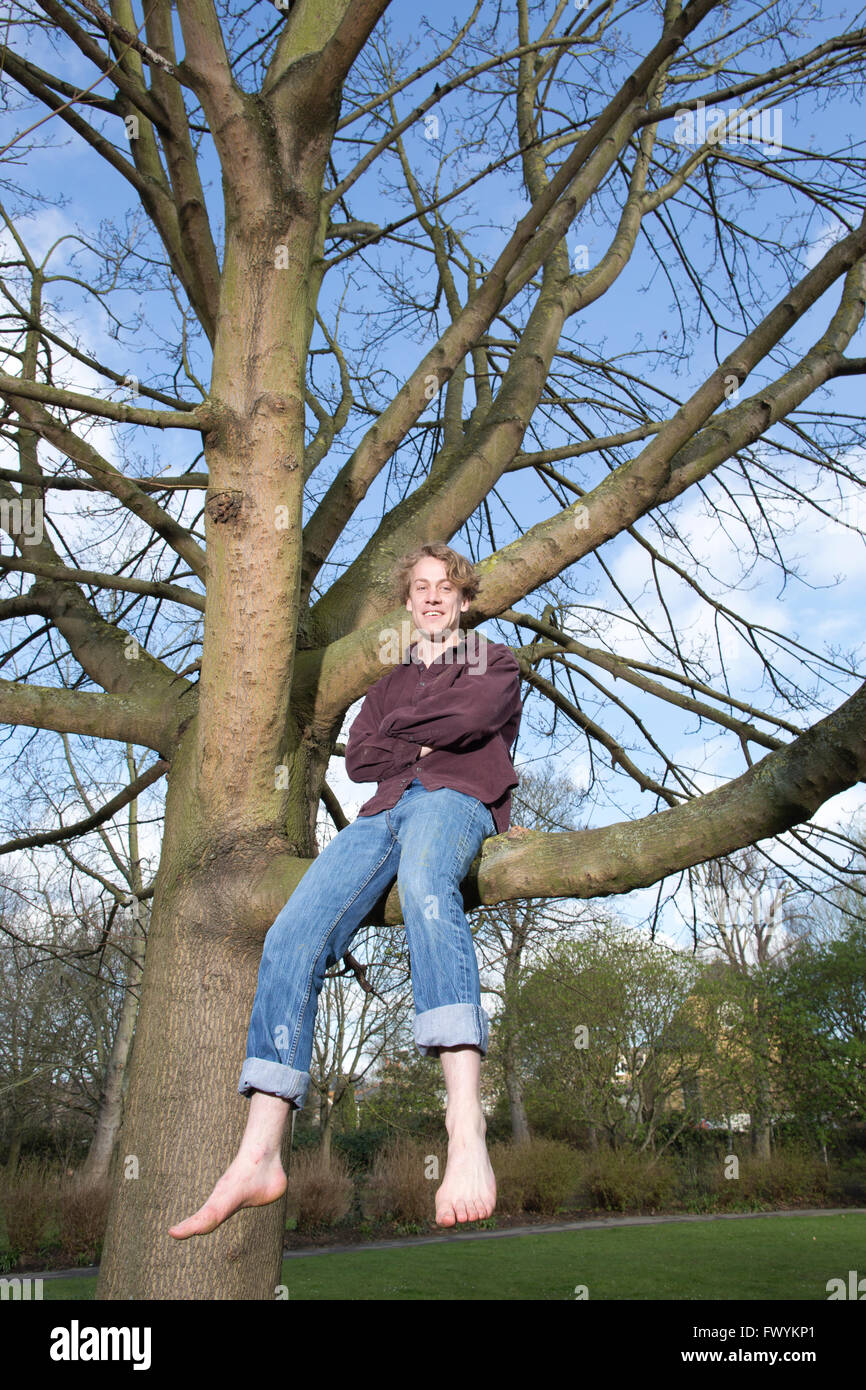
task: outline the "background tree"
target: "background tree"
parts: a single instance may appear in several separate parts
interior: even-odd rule
[[[523,1095],[529,1058],[521,1037],[521,1022],[526,1012],[521,1003],[521,988],[530,960],[540,957],[549,938],[558,941],[574,932],[580,919],[574,904],[543,903],[532,899],[516,899],[480,909],[473,916],[474,939],[482,970],[482,991],[498,1001],[488,1058],[489,1080],[501,1081],[507,1097],[511,1134],[514,1143],[526,1143],[531,1137]],[[571,781],[547,764],[538,771],[524,770],[512,798],[512,823],[529,829],[551,833],[576,830],[575,816],[582,798]]]
[[[629,1146],[655,1154],[673,1142],[686,1126],[698,1120],[696,1081],[714,1053],[714,1033],[703,1026],[705,1011],[689,1008],[701,980],[701,966],[690,953],[671,949],[613,921],[595,924],[576,941],[569,941],[548,952],[547,962],[529,974],[521,996],[525,1044],[533,1076],[527,1090],[530,1112],[563,1137],[587,1134],[592,1146],[599,1138],[614,1148]],[[674,1111],[678,1120],[659,1146],[659,1122]]]
[[[736,1040],[728,1035],[724,1056],[719,1053],[719,1066],[726,1069],[731,1086],[741,1097],[736,1110],[748,1113],[751,1148],[756,1157],[770,1158],[772,1121],[779,1109],[773,1089],[780,1025],[772,1001],[771,981],[775,972],[785,969],[786,960],[798,941],[790,883],[780,883],[777,871],[750,849],[723,861],[713,861],[695,872],[694,878],[702,884],[704,905],[701,953],[704,959],[721,961],[733,977],[728,1012],[737,1019]]]
[[[61,820],[61,827],[41,834],[20,836],[4,847],[27,851],[18,861],[40,857],[29,875],[23,868],[7,882],[10,903],[19,902],[8,923],[0,919],[0,930],[19,942],[22,912],[36,961],[41,951],[46,967],[53,962],[76,1019],[71,1035],[63,1041],[55,1018],[40,1012],[44,1048],[87,1056],[76,1105],[95,1120],[86,1158],[77,1176],[86,1184],[100,1184],[108,1174],[119,1130],[142,979],[152,885],[143,883],[150,864],[140,845],[140,817],[149,818],[135,794],[130,801],[128,787],[141,786],[133,748],[128,744],[120,771],[121,793],[97,810],[93,797],[103,795],[110,774],[104,749],[97,751],[94,770],[93,739],[87,760],[76,761],[67,735],[60,735],[61,758],[20,760],[19,774],[28,769],[18,796],[9,797],[19,822],[34,814],[53,814]],[[69,804],[85,808],[83,820],[69,815]],[[120,826],[113,823],[113,803],[120,806]],[[17,1053],[13,1047],[8,1056],[14,1075]]]
[[[380,1131],[383,1139],[394,1140],[406,1134],[441,1139],[441,1116],[445,1098],[445,1088],[440,1069],[427,1065],[427,1060],[417,1052],[411,1032],[404,1024],[391,1038],[388,1049],[369,1088],[362,1091],[359,1101],[359,1116],[365,1128]],[[486,1084],[482,1068],[482,1087]]]
[[[1,520],[13,543],[0,613],[10,632],[0,717],[22,732],[8,746],[9,768],[33,729],[130,744],[158,755],[126,790],[128,800],[167,773],[164,830],[121,1144],[140,1176],[116,1182],[102,1264],[99,1297],[270,1298],[278,1280],[283,1203],[242,1214],[206,1240],[174,1245],[165,1230],[208,1191],[236,1146],[245,1112],[235,1093],[263,936],[313,855],[318,801],[337,812],[326,774],[348,709],[397,657],[382,629],[406,636],[388,585],[395,558],[425,539],[452,539],[478,560],[484,583],[467,623],[501,620],[544,721],[585,741],[595,797],[620,818],[585,830],[489,841],[467,892],[481,902],[623,893],[799,826],[865,773],[865,697],[854,653],[808,646],[740,608],[676,522],[683,497],[700,498],[720,525],[742,524],[744,564],[772,561],[789,577],[787,509],[832,518],[827,492],[857,498],[862,418],[839,404],[864,361],[849,349],[862,321],[866,275],[862,156],[838,125],[861,84],[865,35],[826,23],[804,4],[641,3],[622,18],[608,5],[484,5],[439,31],[387,0],[298,0],[287,13],[265,4],[37,2],[10,19],[2,66],[20,105],[8,140],[2,433],[11,457],[0,481]],[[46,249],[26,233],[60,167],[44,140],[69,139],[69,183],[102,161],[102,182],[84,227]],[[736,127],[802,109],[814,144],[725,141],[711,105]],[[719,787],[698,778],[702,744],[684,731],[695,718],[738,754]],[[669,611],[680,585],[719,641],[686,640]],[[730,640],[748,643],[759,667],[758,694],[727,678]],[[649,587],[635,596],[607,562],[614,537]],[[808,828],[788,843],[811,865],[840,839]],[[632,262],[666,286],[636,317]],[[396,888],[372,916],[393,926],[400,918]],[[530,477],[550,498],[526,526]],[[825,101],[839,117],[815,125]],[[629,312],[617,323],[618,281]]]
[[[65,1167],[85,1157],[79,1176],[85,1183],[97,1183],[107,1176],[120,1116],[124,1069],[121,1063],[130,1011],[127,1003],[137,983],[140,930],[136,922],[110,922],[97,900],[63,912],[46,884],[39,898],[25,887],[6,884],[0,930],[0,1107],[7,1173],[14,1173],[23,1144],[60,1159]]]
[[[368,930],[365,939],[359,936],[347,961],[326,974],[317,1012],[311,1067],[310,1102],[318,1107],[319,1144],[324,1158],[329,1157],[335,1120],[340,1116],[340,1129],[347,1127],[346,1111],[352,1115],[351,1127],[356,1127],[355,1088],[370,1083],[399,1024],[411,1010],[411,987],[405,947],[396,960],[385,932]],[[355,955],[356,949],[366,964],[361,966]]]
[[[825,1145],[838,1127],[866,1121],[866,932],[859,895],[848,895],[847,912],[839,911],[835,935],[822,942],[806,941],[799,943],[786,967],[771,980],[772,998],[778,1023],[778,1049],[774,1080],[784,1114],[792,1116],[799,1135]]]

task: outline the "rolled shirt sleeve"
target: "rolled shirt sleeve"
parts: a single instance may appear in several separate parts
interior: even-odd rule
[[[355,782],[380,782],[402,771],[419,758],[421,744],[401,736],[384,736],[379,732],[383,714],[383,696],[380,688],[381,682],[377,682],[367,693],[359,713],[352,724],[346,746],[345,766],[348,777]]]

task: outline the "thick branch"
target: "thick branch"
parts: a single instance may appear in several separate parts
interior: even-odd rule
[[[164,115],[141,81],[135,81],[125,69],[121,61],[112,62],[101,49],[98,43],[77,24],[67,9],[56,0],[38,0],[39,5],[72,40],[86,57],[140,110],[150,119],[159,122]],[[129,35],[133,42],[126,47],[134,47],[136,41]],[[81,0],[86,5],[89,0]]]
[[[741,776],[716,790],[682,805],[639,820],[583,831],[552,835],[530,832],[510,847],[503,837],[487,840],[477,885],[484,902],[500,902],[528,896],[592,898],[627,892],[659,882],[666,876],[777,835],[809,820],[830,798],[862,781],[866,773],[866,684],[842,706],[784,748],[769,754]]]
[[[866,684],[842,706],[785,747],[768,755],[739,778],[684,804],[640,819],[582,831],[550,833],[531,831],[489,837],[461,888],[466,909],[528,898],[595,898],[625,893],[657,883],[669,875],[780,834],[809,820],[829,799],[866,778]],[[274,856],[264,874],[250,885],[250,898],[266,922],[272,921],[311,862],[288,855]],[[363,923],[400,924],[403,918],[396,882]]]
[[[21,485],[49,489],[73,491],[112,491],[106,484],[100,484],[97,480],[77,478],[70,475],[30,473],[19,470],[0,468],[0,479]],[[180,476],[156,476],[152,478],[129,478],[123,474],[117,475],[142,490],[149,492],[206,490],[210,484],[208,474],[190,473]]]
[[[314,59],[304,64],[303,87],[293,93],[293,104],[299,121],[305,122],[330,105],[340,90],[354,62],[391,0],[321,0],[316,4],[296,4],[290,13],[279,40],[263,88],[263,94],[271,96],[301,58]],[[294,104],[300,99],[300,111]]]
[[[647,447],[634,459],[616,469],[572,507],[535,526],[507,548],[505,570],[493,555],[478,565],[484,579],[483,617],[491,617],[627,528],[654,507],[677,496],[747,444],[752,443],[835,374],[836,366],[863,317],[866,287],[866,247],[866,217],[859,228],[835,244],[815,266],[782,299],[667,422]],[[708,416],[818,300],[840,274],[847,273],[840,303],[825,333],[790,371],[749,399],[707,420]]]
[[[171,63],[118,23],[97,4],[95,0],[79,0],[80,4],[91,14],[108,38],[119,41],[123,46],[131,48],[148,63],[169,74],[173,74],[174,69]]]
[[[170,751],[172,733],[178,719],[178,712],[148,691],[144,697],[75,691],[62,687],[44,687],[0,680],[0,719],[3,723],[91,736],[147,747],[166,754]]]
[[[163,72],[156,70],[153,75],[153,89],[168,115],[168,123],[159,131],[178,215],[186,262],[194,279],[193,301],[205,314],[204,328],[212,342],[216,331],[220,290],[220,269],[195,153],[191,137],[182,88]],[[165,51],[174,62],[174,43],[171,7],[167,0],[151,0],[146,16],[147,31],[152,45]]]

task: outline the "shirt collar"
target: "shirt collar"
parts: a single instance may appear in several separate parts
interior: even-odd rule
[[[435,666],[441,664],[450,664],[462,654],[461,649],[465,652],[466,639],[464,630],[460,629],[458,639],[453,649],[445,649],[430,665]],[[416,641],[409,647],[409,659],[412,664],[424,668],[425,664],[420,657],[419,650],[420,642]]]

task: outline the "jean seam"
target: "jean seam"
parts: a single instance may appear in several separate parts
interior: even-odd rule
[[[299,1008],[297,1025],[290,1052],[290,1061],[282,1064],[294,1068],[294,1060],[302,1032],[304,1019],[312,989],[314,976],[329,936],[336,926],[342,919],[350,907],[392,853],[396,837],[388,822],[392,837],[391,843],[387,848],[381,859],[375,864],[368,875],[340,910],[325,930],[321,938],[308,975],[306,989]]]
[[[462,905],[461,880],[457,882],[457,873],[456,868],[449,877],[453,884],[452,892],[449,899],[456,911],[464,920],[469,931],[469,949],[475,951],[471,928]],[[455,857],[456,863],[461,861],[471,842],[471,830],[474,824],[475,808],[473,807],[470,811],[462,830]],[[460,949],[461,993],[468,997],[469,989],[468,969],[465,950]],[[459,920],[451,923],[456,928],[458,940],[462,937],[462,930]]]
[[[453,865],[444,871],[442,879],[446,892],[448,908],[448,919],[455,942],[455,953],[457,957],[454,982],[455,986],[463,997],[459,1002],[475,1003],[469,1000],[470,988],[469,978],[470,970],[466,949],[457,947],[456,943],[462,941],[464,923],[469,933],[468,949],[474,951],[471,929],[465,914],[456,866],[464,857],[470,843],[478,806],[483,804],[476,798],[452,788],[443,788],[435,790],[450,791],[462,798],[464,817],[454,851]]]

